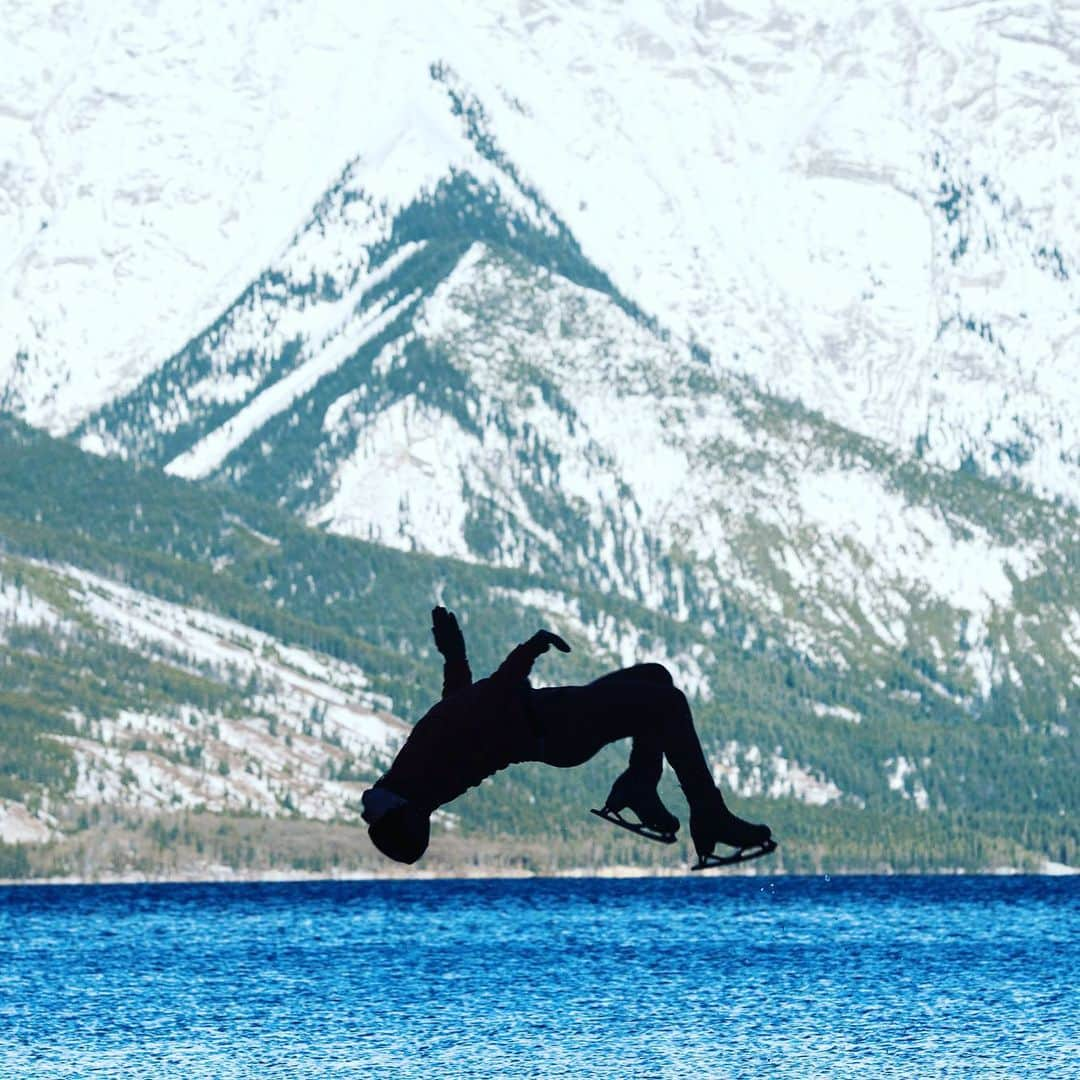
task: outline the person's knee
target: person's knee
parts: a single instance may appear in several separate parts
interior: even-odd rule
[[[672,684],[661,687],[665,704],[664,709],[666,714],[678,717],[681,721],[691,716],[691,711],[689,702],[684,692]]]
[[[637,679],[634,691],[634,704],[646,712],[650,718],[650,724],[663,724],[673,717],[682,717],[688,714],[690,710],[688,700],[683,692],[669,681]]]

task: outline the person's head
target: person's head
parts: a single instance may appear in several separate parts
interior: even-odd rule
[[[427,849],[430,837],[430,819],[428,814],[410,804],[406,804],[384,813],[374,824],[369,826],[369,836],[376,848],[389,858],[402,863],[411,864],[419,860]]]

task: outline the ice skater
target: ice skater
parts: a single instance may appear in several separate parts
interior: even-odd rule
[[[463,636],[454,615],[441,606],[432,610],[432,634],[444,661],[443,697],[416,724],[387,772],[363,796],[363,816],[374,844],[386,856],[403,863],[415,863],[428,847],[431,813],[498,771],[518,762],[535,761],[561,768],[579,766],[612,741],[630,737],[632,746],[627,769],[617,778],[598,816],[651,840],[671,844],[681,823],[663,804],[657,792],[665,756],[675,773],[690,807],[690,834],[699,859],[693,870],[729,864],[771,853],[776,846],[768,826],[749,823],[731,814],[714,782],[699,742],[687,700],[662,664],[647,663],[616,671],[587,684],[534,689],[527,680],[535,660],[552,646],[565,653],[571,648],[560,636],[544,629],[514,648],[492,676],[473,682]],[[734,854],[714,855],[717,843],[735,848]],[[629,809],[637,820],[622,816]]]

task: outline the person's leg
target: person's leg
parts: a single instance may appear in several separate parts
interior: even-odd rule
[[[609,743],[630,736],[640,748],[640,768],[656,770],[653,764],[656,745],[672,766],[690,806],[692,835],[699,854],[709,853],[718,841],[740,848],[769,839],[768,827],[752,825],[731,815],[715,785],[699,741],[685,694],[661,679],[641,679],[619,672],[587,685],[534,692],[533,701],[546,735],[542,760],[559,768],[581,764]]]
[[[616,782],[655,790],[662,776],[663,748],[658,727],[650,725],[632,736],[632,744],[627,769]],[[663,665],[656,663],[643,663],[613,672],[595,681],[592,685],[602,684],[647,682],[668,687],[674,686],[671,674]],[[608,802],[612,803],[610,796]]]
[[[689,799],[712,783],[685,695],[666,680],[636,677],[634,668],[603,677],[588,685],[533,691],[531,701],[545,734],[544,761],[559,767],[572,767],[585,762],[607,744],[628,737],[634,739],[637,754],[632,766],[658,781],[662,755],[667,757]]]
[[[611,673],[586,686],[534,692],[533,698],[545,735],[544,761],[564,768],[582,763],[610,742],[629,736],[633,741],[627,769],[615,780],[599,814],[608,820],[656,841],[672,842],[681,824],[663,803],[658,793],[666,742],[671,742],[671,732],[665,730],[678,722],[670,717],[686,699],[674,688],[670,674],[660,664],[647,664]],[[638,822],[622,817],[623,810],[631,809]],[[687,727],[696,743],[686,707]]]

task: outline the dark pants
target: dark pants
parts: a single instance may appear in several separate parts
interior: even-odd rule
[[[535,759],[560,768],[581,765],[609,743],[628,737],[633,740],[628,770],[653,787],[660,781],[664,756],[671,765],[691,806],[715,793],[715,786],[702,750],[685,695],[673,685],[670,673],[660,664],[643,664],[611,673],[587,685],[531,690],[530,704],[543,733]]]

